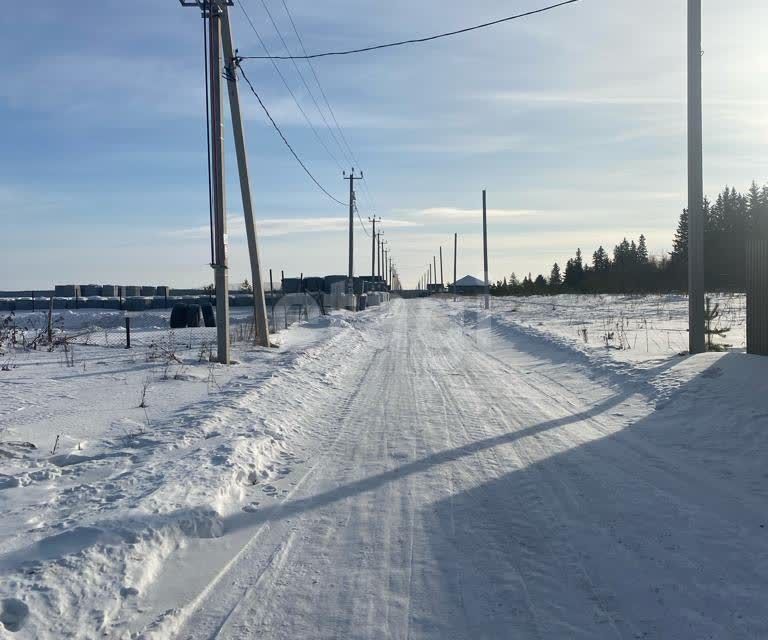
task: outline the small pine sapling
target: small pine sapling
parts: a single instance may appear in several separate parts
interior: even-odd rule
[[[712,307],[711,299],[707,296],[705,307],[705,333],[707,341],[707,350],[718,352],[726,351],[731,345],[723,343],[714,343],[714,337],[724,337],[732,328],[720,326],[719,321],[721,317],[720,307],[719,303],[715,303]]]

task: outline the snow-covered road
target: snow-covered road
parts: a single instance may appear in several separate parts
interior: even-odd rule
[[[711,361],[671,394],[680,402],[665,404],[650,379],[660,380],[680,359],[660,366],[643,381],[592,375],[588,366],[522,334],[496,336],[494,326],[475,323],[475,311],[457,312],[446,302],[400,301],[367,330],[378,334],[375,346],[343,362],[328,363],[349,370],[344,392],[312,410],[318,442],[315,453],[294,469],[291,493],[226,519],[224,536],[244,542],[232,547],[232,561],[193,598],[175,604],[184,611],[176,637],[185,639],[300,638],[558,639],[563,638],[768,638],[768,539],[762,475],[751,474],[707,448],[713,440],[684,443],[697,432],[684,413],[697,401],[714,408],[698,420],[710,421],[718,406],[716,379],[738,374],[723,361]],[[188,571],[194,552],[178,561]],[[737,431],[739,424],[721,424],[723,430]],[[167,588],[161,577],[155,591]],[[753,416],[765,426],[766,415]]]

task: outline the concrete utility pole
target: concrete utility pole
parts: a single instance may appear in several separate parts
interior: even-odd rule
[[[212,178],[211,182],[214,219],[214,255],[212,264],[216,296],[217,334],[217,358],[221,364],[230,364],[229,311],[228,266],[227,255],[227,226],[225,202],[224,153],[222,94],[222,75],[223,71],[221,42],[222,36],[222,7],[216,0],[212,0],[206,4],[209,23],[209,63],[211,159]]]
[[[444,285],[443,268],[443,263],[442,246],[439,247],[440,267],[440,272],[441,278],[440,282],[441,288],[442,289]]]
[[[236,72],[236,60],[228,9],[225,3],[222,7],[223,44],[228,93],[235,145],[249,254],[252,280],[255,330],[255,342],[264,347],[270,347],[264,287],[261,275],[258,244],[252,203],[249,172],[241,113]]]
[[[372,240],[371,269],[371,280],[374,281],[376,274],[376,226],[377,218],[375,215],[371,218],[370,216],[368,219],[372,224],[372,234],[371,238]],[[381,221],[380,216],[377,221]]]
[[[457,232],[454,235],[454,244],[453,277],[453,284],[454,302],[456,299],[456,290],[457,268]]]
[[[382,276],[382,250],[383,248],[381,238],[382,233],[380,230],[377,235],[377,275],[380,279]]]
[[[487,220],[486,197],[486,190],[483,190],[482,194],[483,206],[483,244],[484,266],[485,301],[485,309],[489,310],[489,282],[488,263],[487,240]]]
[[[354,181],[363,178],[362,170],[359,176],[355,176],[355,171],[353,167],[349,176],[343,171],[344,180],[349,180],[349,246],[348,250],[349,254],[348,261],[348,289],[347,293],[354,293],[354,227],[354,212],[355,202]]]
[[[688,0],[688,217],[689,223],[688,234],[689,352],[693,354],[705,352],[704,309],[705,286],[704,279],[704,232],[703,189],[702,60],[701,40],[702,32],[701,0]]]
[[[385,256],[385,246],[388,242],[380,239],[379,246],[380,244],[379,263],[379,275],[381,280],[384,281],[385,279],[385,266],[384,262]]]

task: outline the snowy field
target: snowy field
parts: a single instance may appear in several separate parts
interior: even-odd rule
[[[175,333],[170,343],[164,317],[138,324],[134,350],[92,339],[70,351],[17,351],[0,357],[9,370],[0,372],[0,638],[464,638],[768,638],[768,470],[768,360],[744,354],[744,297],[717,297],[731,350],[685,357],[686,299],[673,296],[561,296],[492,299],[491,312],[483,311],[480,299],[398,300],[360,314],[341,312],[296,324],[272,337],[280,348],[261,349],[236,341],[233,367],[211,364],[201,351],[207,340]],[[61,330],[76,332],[97,322],[68,315]]]
[[[553,296],[510,297],[491,299],[495,320],[501,324],[510,324],[546,335],[553,340],[578,348],[586,353],[607,352],[612,358],[635,363],[676,355],[688,351],[688,297],[674,295],[559,295]],[[717,303],[720,316],[711,323],[713,328],[729,329],[724,336],[714,338],[714,343],[725,345],[729,350],[744,351],[746,347],[746,297],[742,294],[709,294],[712,309]]]

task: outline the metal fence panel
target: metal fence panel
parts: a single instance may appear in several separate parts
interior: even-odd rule
[[[762,239],[749,239],[747,243],[746,251],[747,327],[747,352],[753,354],[768,355],[768,240]]]

